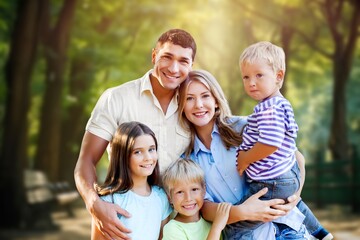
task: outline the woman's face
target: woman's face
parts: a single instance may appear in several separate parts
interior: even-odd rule
[[[197,127],[205,127],[211,124],[212,126],[215,112],[215,109],[217,106],[216,100],[208,88],[202,83],[198,81],[194,81],[189,84],[187,93],[185,99],[186,102],[184,108],[184,112],[187,119],[193,124]]]

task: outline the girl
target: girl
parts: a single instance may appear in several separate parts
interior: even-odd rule
[[[133,231],[128,235],[133,239],[161,239],[162,235],[162,228],[169,220],[169,216],[172,210],[165,193],[163,189],[157,186],[160,181],[157,151],[157,141],[154,132],[148,127],[141,123],[133,121],[121,124],[117,130],[111,142],[111,150],[110,163],[104,184],[100,186],[95,186],[98,193],[104,201],[116,203],[132,215],[128,218],[118,215],[124,225]],[[108,239],[110,236],[103,236],[92,219],[92,239]]]

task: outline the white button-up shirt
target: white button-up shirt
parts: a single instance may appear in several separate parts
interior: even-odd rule
[[[158,153],[161,172],[173,161],[179,158],[189,144],[191,134],[179,126],[177,110],[178,108],[177,94],[175,94],[168,107],[166,114],[163,112],[159,102],[154,94],[150,80],[150,75],[153,70],[149,70],[142,78],[128,82],[116,87],[108,89],[102,94],[97,103],[86,126],[86,130],[95,135],[110,142],[117,128],[121,123],[131,121],[138,121],[147,125],[154,131],[158,142]]]

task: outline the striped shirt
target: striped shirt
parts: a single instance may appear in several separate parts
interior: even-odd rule
[[[240,145],[239,150],[246,151],[252,148],[256,142],[277,147],[278,149],[272,154],[249,165],[249,166],[246,170],[248,177],[254,180],[265,180],[275,178],[290,170],[295,161],[295,152],[297,149],[295,140],[296,140],[298,130],[298,126],[295,120],[292,107],[289,101],[279,95],[265,100],[264,100],[256,105],[253,113],[248,118],[248,124],[245,128],[243,134],[243,143]]]

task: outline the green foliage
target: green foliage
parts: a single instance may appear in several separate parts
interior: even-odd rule
[[[329,134],[332,100],[332,85],[333,81],[331,60],[328,55],[335,51],[328,28],[318,1],[286,1],[282,0],[270,1],[257,0],[251,1],[192,0],[176,1],[160,0],[155,2],[150,0],[129,1],[125,0],[111,1],[107,0],[101,1],[79,0],[70,39],[63,103],[64,117],[68,114],[67,109],[74,104],[84,105],[88,117],[99,96],[106,88],[118,85],[141,76],[152,67],[151,60],[151,50],[160,34],[171,28],[184,28],[193,35],[198,45],[198,51],[193,68],[202,68],[208,70],[217,78],[224,90],[234,114],[249,115],[255,103],[247,96],[243,90],[238,64],[238,59],[243,49],[254,41],[267,40],[280,45],[282,41],[282,32],[287,26],[294,31],[291,40],[286,77],[288,88],[287,96],[293,105],[300,129],[298,143],[300,149],[310,161],[319,149],[326,148]],[[45,66],[43,59],[38,59],[32,77],[32,98],[29,116],[30,124],[30,138],[29,155],[33,154],[36,148],[35,144],[39,127],[39,115],[44,87]],[[360,52],[358,47],[347,92],[348,120],[350,142],[359,143],[359,107]],[[0,67],[3,69],[9,49],[10,30],[13,24],[16,3],[12,1],[0,1]],[[76,80],[71,75],[77,63],[82,63],[85,70],[80,77],[89,82],[82,92],[75,95],[71,91],[70,84]],[[0,75],[0,118],[4,113],[3,105],[5,93],[3,70]],[[62,1],[51,1],[52,22],[58,14]],[[337,28],[345,30],[348,25],[348,15],[344,14],[345,18]],[[345,12],[350,12],[350,5],[345,5]]]

